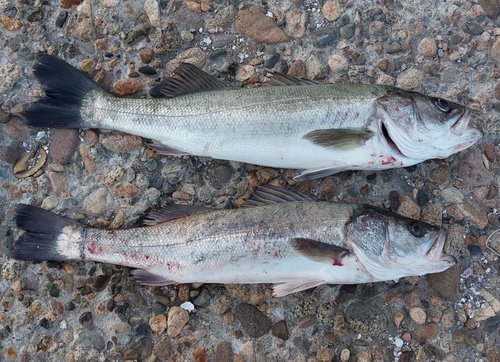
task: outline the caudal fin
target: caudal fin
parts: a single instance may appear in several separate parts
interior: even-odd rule
[[[65,62],[53,56],[46,54],[39,54],[36,58],[36,62],[33,67],[33,73],[44,89],[47,96],[29,105],[25,111],[24,115],[28,125],[35,127],[78,128],[90,127],[84,121],[81,116],[81,107],[86,95],[93,91],[100,92],[105,92],[98,84],[89,79],[86,75]]]
[[[19,204],[16,208],[16,212],[15,221],[18,228],[26,231],[16,240],[13,251],[9,254],[14,259],[30,261],[59,261],[80,259],[78,250],[71,252],[72,249],[68,239],[82,226],[74,221],[34,206]]]

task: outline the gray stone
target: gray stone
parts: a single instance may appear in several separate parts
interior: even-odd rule
[[[354,302],[347,307],[345,317],[351,329],[363,335],[370,336],[377,336],[385,331],[386,331],[388,323],[387,318],[383,311],[379,308],[372,304],[360,302]]]
[[[460,274],[460,269],[458,264],[455,265],[444,271],[440,273],[429,274],[427,277],[427,281],[430,286],[442,297],[453,302],[457,301],[459,296]]]
[[[272,327],[272,323],[271,319],[254,306],[246,303],[240,303],[235,309],[234,313],[236,317],[241,324],[245,332],[252,338],[257,338],[262,336],[270,331]]]
[[[493,176],[491,172],[486,169],[483,163],[482,154],[479,150],[473,150],[463,154],[460,159],[459,164],[458,176],[464,181],[464,185],[467,186],[474,187],[488,185],[492,182]]]

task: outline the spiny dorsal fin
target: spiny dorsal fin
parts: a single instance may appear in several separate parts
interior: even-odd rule
[[[340,150],[350,150],[360,146],[364,145],[366,141],[372,137],[372,132],[368,131],[363,131],[348,129],[324,129],[312,131],[303,136],[303,138],[309,140],[315,144],[329,149]]]
[[[301,201],[315,201],[314,198],[305,195],[295,190],[289,190],[282,188],[270,185],[263,185],[255,188],[253,194],[245,202],[242,206],[244,208],[269,205],[279,203]]]
[[[180,63],[174,71],[177,78],[169,77],[165,79],[150,90],[150,95],[157,98],[163,98],[161,97],[171,98],[188,94],[230,88],[230,86],[203,71],[194,65],[189,63]]]
[[[200,205],[165,205],[159,209],[155,210],[144,216],[140,223],[144,226],[150,226],[159,224],[164,222],[198,213],[209,211],[210,209]]]
[[[335,266],[342,266],[342,259],[350,255],[350,251],[345,248],[315,240],[306,238],[294,238],[290,240],[291,246],[299,253],[312,260],[320,262],[330,263]]]
[[[267,80],[261,84],[264,86],[286,86],[295,85],[293,86],[302,85],[325,84],[321,82],[313,80],[295,77],[290,75],[285,74],[276,72],[269,72],[267,76],[266,74]]]

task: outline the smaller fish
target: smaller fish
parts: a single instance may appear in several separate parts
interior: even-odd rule
[[[423,222],[406,218],[386,210],[358,204],[319,202],[295,191],[267,186],[258,188],[243,208],[230,210],[210,210],[200,206],[186,206],[172,205],[148,216],[144,227],[114,230],[90,228],[69,219],[30,205],[17,205],[15,220],[18,228],[24,231],[16,241],[11,257],[19,260],[40,261],[53,260],[57,261],[76,260],[95,261],[132,267],[133,280],[145,285],[159,286],[180,283],[204,282],[209,283],[273,283],[275,296],[282,296],[325,284],[353,284],[393,280],[403,277],[443,271],[456,263],[456,258],[442,253],[446,231]]]

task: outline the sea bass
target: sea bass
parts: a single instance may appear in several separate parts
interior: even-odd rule
[[[36,127],[103,128],[121,131],[152,140],[150,147],[165,155],[196,155],[272,167],[298,169],[296,180],[319,178],[345,170],[379,170],[413,165],[428,159],[445,158],[474,144],[483,135],[479,129],[468,127],[471,112],[465,107],[449,101],[382,85],[354,84],[325,84],[275,73],[266,87],[244,88],[232,88],[190,64],[181,63],[176,72],[178,78],[168,78],[160,85],[160,91],[167,99],[136,99],[115,97],[65,62],[52,56],[39,54],[33,68],[34,74],[45,90],[46,96],[26,108],[25,116],[28,124]]]
[[[170,206],[150,215],[144,227],[112,230],[90,228],[66,218],[33,206],[17,205],[16,226],[25,232],[16,240],[11,256],[17,260],[44,261],[87,260],[128,266],[136,269],[132,271],[133,279],[142,284],[156,286],[194,282],[217,283],[273,283],[275,296],[282,296],[324,284],[353,284],[392,280],[407,276],[440,272],[455,264],[455,257],[441,253],[445,242],[445,230],[420,221],[409,219],[385,210],[365,205],[314,201],[299,193],[269,186],[257,188],[244,208],[236,209],[208,210],[198,206]]]

